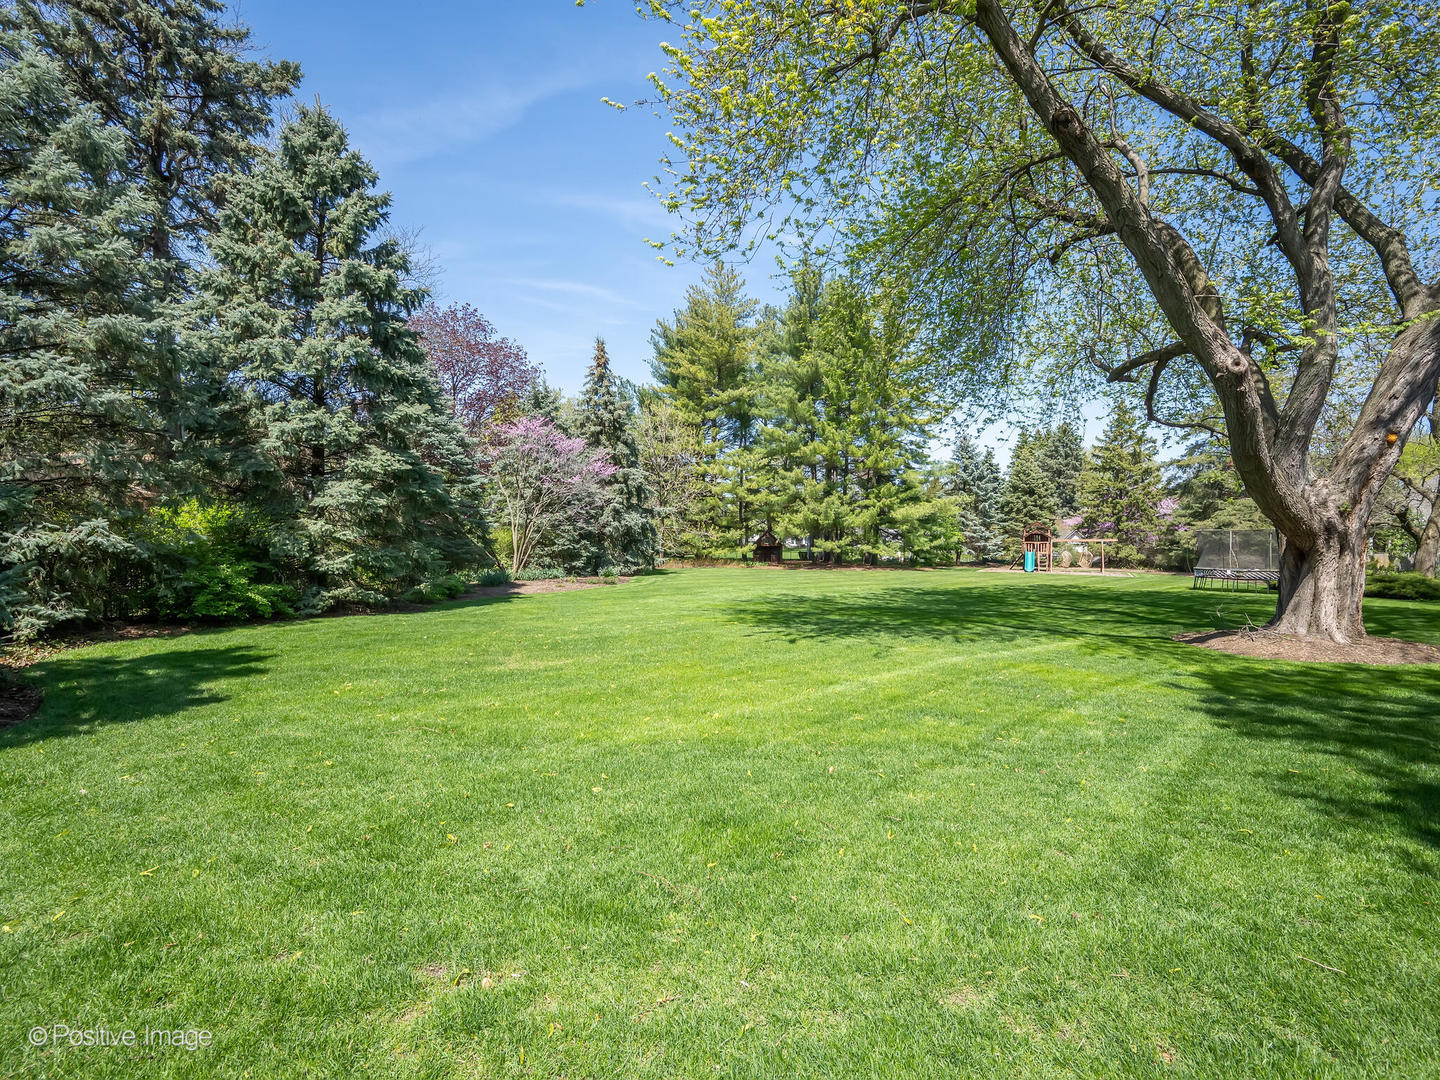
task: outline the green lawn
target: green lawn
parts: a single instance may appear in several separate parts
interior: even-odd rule
[[[806,1077],[1440,1076],[1440,669],[1268,664],[1173,644],[1170,633],[1264,615],[1268,599],[1191,591],[1181,578],[1051,578],[965,572],[857,572],[690,570],[582,592],[456,603],[415,614],[314,620],[109,644],[68,653],[32,672],[48,693],[40,715],[0,735],[0,1076]],[[27,1047],[28,1027],[59,1022],[75,1027],[211,1029],[215,1044],[192,1052]],[[1371,630],[1440,643],[1440,608],[1372,601]]]

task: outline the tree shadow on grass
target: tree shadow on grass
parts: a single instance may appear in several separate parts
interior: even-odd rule
[[[1263,597],[1210,596],[1179,588],[1173,591],[1100,589],[1046,584],[1004,588],[895,587],[868,594],[831,595],[777,594],[729,605],[725,611],[767,632],[778,634],[790,641],[842,637],[875,642],[885,638],[949,639],[960,643],[984,641],[1007,643],[1027,638],[1080,638],[1095,647],[1140,654],[1164,646],[1174,646],[1170,635],[1186,630],[1227,628],[1242,624],[1267,602]]]
[[[42,685],[46,694],[38,712],[17,725],[0,730],[0,750],[38,741],[88,733],[105,724],[134,722],[181,713],[188,709],[228,699],[214,684],[264,674],[271,653],[246,645],[216,648],[178,648],[125,657],[91,655],[89,650],[79,650],[46,662],[27,674],[27,681]]]
[[[1177,677],[1174,686],[1196,693],[1196,704],[1215,719],[1217,727],[1272,746],[1290,746],[1310,757],[1295,770],[1267,768],[1255,778],[1277,793],[1305,802],[1349,828],[1375,824],[1400,828],[1431,848],[1440,847],[1440,665],[1409,665],[1376,668],[1358,665],[1274,663],[1222,656],[1212,659]],[[1327,774],[1315,772],[1313,754],[1342,767]],[[1360,784],[1347,771],[1365,779]]]
[[[1293,745],[1298,752],[1332,758],[1366,779],[1359,794],[1353,777],[1265,769],[1255,780],[1353,828],[1380,825],[1402,829],[1432,849],[1440,845],[1440,665],[1382,667],[1271,662],[1210,652],[1170,640],[1175,631],[1231,627],[1264,617],[1273,602],[1263,595],[1217,595],[1185,589],[1059,588],[1045,585],[965,589],[905,587],[859,596],[774,595],[729,606],[728,612],[765,633],[789,640],[833,639],[873,645],[913,638],[997,645],[1070,640],[1086,654],[1147,661],[1169,670],[1171,687],[1181,691],[1221,729],[1266,745]],[[1374,613],[1372,632],[1433,640],[1437,631],[1430,613],[1386,604]]]

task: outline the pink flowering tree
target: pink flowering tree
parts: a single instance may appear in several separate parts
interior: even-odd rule
[[[529,566],[538,547],[549,537],[577,531],[594,520],[607,495],[603,482],[617,471],[602,452],[589,447],[584,439],[568,437],[543,418],[527,417],[494,426],[484,450],[483,463],[493,515],[511,534],[511,574],[518,574]]]

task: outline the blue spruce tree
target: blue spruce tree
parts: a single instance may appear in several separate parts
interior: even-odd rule
[[[1005,558],[1004,521],[1000,506],[1003,483],[1001,473],[991,451],[987,449],[982,457],[968,435],[963,435],[957,443],[947,486],[949,493],[963,498],[965,503],[960,524],[966,550],[976,559],[983,561],[1000,561]]]

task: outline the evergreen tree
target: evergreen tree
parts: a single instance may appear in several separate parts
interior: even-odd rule
[[[90,105],[102,122],[119,137],[124,172],[133,182],[144,226],[127,234],[151,270],[131,283],[151,303],[152,324],[144,346],[153,369],[154,417],[163,435],[154,450],[163,461],[177,458],[224,468],[224,440],[235,438],[224,407],[228,375],[204,350],[187,347],[190,265],[216,221],[219,178],[247,171],[270,127],[272,102],[290,93],[301,77],[297,64],[249,59],[249,29],[225,19],[222,0],[18,0],[0,16],[0,23],[23,32],[56,63],[75,98]],[[184,478],[171,470],[165,484],[173,491]]]
[[[518,405],[518,411],[522,415],[546,420],[560,432],[567,435],[573,434],[569,426],[570,412],[564,393],[553,385],[541,374],[536,377],[521,396]]]
[[[924,356],[912,349],[908,327],[888,312],[877,310],[873,302],[852,285],[837,283],[831,303],[842,324],[853,327],[857,366],[850,377],[852,392],[847,435],[854,467],[860,556],[872,564],[906,554],[900,524],[926,499],[925,480],[921,470],[930,421]]]
[[[926,368],[901,321],[886,318],[858,288],[843,279],[823,284],[804,266],[796,274],[791,302],[777,324],[780,329],[762,376],[768,423],[759,446],[771,476],[775,514],[789,530],[809,537],[816,556],[833,562],[856,557],[868,562],[915,554],[918,543],[929,551],[942,543],[931,538],[950,529],[953,507],[939,505],[922,470],[924,444],[929,428]]]
[[[686,305],[675,312],[672,322],[659,321],[652,338],[655,354],[651,364],[657,383],[682,416],[701,436],[702,454],[698,468],[710,494],[695,507],[697,531],[715,536],[714,555],[745,553],[756,529],[753,508],[748,497],[749,477],[758,425],[757,343],[755,325],[756,303],[744,295],[744,282],[738,273],[718,262],[709,268],[702,283],[687,290]]]
[[[826,391],[819,357],[813,345],[822,306],[823,281],[819,273],[804,265],[792,274],[790,298],[784,310],[773,314],[763,335],[759,366],[760,404],[763,424],[757,440],[762,511],[767,528],[777,534],[793,532],[810,539],[810,555],[814,555],[816,541],[830,540],[822,523],[827,515],[814,513],[815,505],[830,481],[826,476],[819,430]]]
[[[1092,535],[1109,534],[1136,553],[1153,548],[1160,531],[1159,504],[1163,496],[1160,469],[1155,457],[1156,448],[1143,423],[1122,400],[1116,407],[1102,437],[1093,448],[1081,480],[1081,498],[1084,511],[1084,528]]]
[[[607,497],[595,529],[591,572],[609,566],[626,572],[653,566],[657,551],[657,536],[650,495],[640,463],[640,453],[635,431],[635,408],[628,395],[623,394],[610,365],[604,341],[597,337],[593,360],[576,409],[576,432],[590,447],[602,451],[615,471],[604,481]]]
[[[144,207],[125,177],[124,141],[70,91],[61,68],[22,34],[0,31],[0,319],[0,630],[30,635],[63,621],[129,613],[120,577],[145,554],[130,537],[129,523],[141,512],[141,489],[154,479],[153,398],[158,376],[147,343],[154,329],[143,296],[148,270],[136,255],[132,237],[144,226]]]
[[[1053,429],[1045,432],[1038,437],[1036,447],[1040,465],[1053,484],[1060,516],[1076,515],[1080,510],[1079,482],[1086,458],[1081,432],[1067,419]]]
[[[423,297],[404,286],[406,259],[394,243],[375,239],[388,216],[389,196],[375,191],[377,176],[326,109],[306,106],[281,131],[277,150],[248,176],[236,178],[211,247],[217,266],[205,282],[215,341],[250,394],[257,440],[274,468],[252,480],[274,518],[274,551],[298,566],[308,587],[306,604],[318,610],[339,602],[373,602],[480,560],[476,474],[470,450],[406,318]]]
[[[999,561],[1005,558],[1005,521],[1000,505],[1003,488],[1003,478],[991,450],[987,449],[982,457],[968,435],[962,435],[957,443],[946,483],[947,491],[961,500],[959,527],[964,539],[964,546],[977,559],[983,561]]]
[[[1052,528],[1059,512],[1059,504],[1054,485],[1040,463],[1036,440],[1030,434],[1022,432],[1013,453],[1000,504],[1007,531],[1007,545],[1010,550],[1014,549],[1023,530],[1032,523],[1039,523]]]

